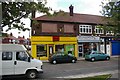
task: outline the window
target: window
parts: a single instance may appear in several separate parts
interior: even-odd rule
[[[98,34],[104,34],[104,30],[100,28],[97,28],[97,25],[95,28],[95,33]]]
[[[64,45],[55,45],[55,51],[58,52],[64,52]]]
[[[3,52],[2,55],[2,60],[12,60],[12,52]]]
[[[22,52],[16,52],[16,60],[24,61],[28,61],[28,57],[26,53],[21,51]]]
[[[58,31],[60,32],[64,32],[64,27],[60,27],[58,28],[59,30]]]
[[[106,35],[113,35],[115,34],[111,31],[106,31]]]
[[[37,57],[46,56],[47,56],[47,46],[45,45],[37,45]]]
[[[92,32],[92,26],[90,25],[79,25],[79,33],[84,33],[91,34]]]
[[[51,23],[42,23],[42,32],[48,32],[53,33],[57,33],[57,24]]]
[[[67,33],[74,33],[74,27],[75,29],[74,25],[70,24],[65,24],[64,27],[64,32]]]

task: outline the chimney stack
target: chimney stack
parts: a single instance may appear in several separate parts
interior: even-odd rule
[[[71,5],[69,8],[70,12],[70,16],[73,16],[73,10],[74,6]]]

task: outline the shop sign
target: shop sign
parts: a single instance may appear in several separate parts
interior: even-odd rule
[[[59,36],[53,36],[53,41],[59,41]]]
[[[79,42],[100,42],[100,37],[96,36],[79,36],[77,37],[78,41]]]

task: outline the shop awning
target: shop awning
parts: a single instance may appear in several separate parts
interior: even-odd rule
[[[80,42],[100,42],[100,40],[101,42],[100,37],[96,36],[78,36],[77,38],[79,43]]]

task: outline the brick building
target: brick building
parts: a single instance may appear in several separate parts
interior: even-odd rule
[[[69,7],[70,11],[71,12],[65,12],[61,11],[57,14],[53,16],[49,16],[45,15],[35,18],[33,18],[33,20],[37,20],[38,22],[37,24],[33,24],[32,28],[32,32],[31,42],[33,54],[32,55],[37,58],[39,57],[42,59],[48,59],[50,55],[51,54],[55,53],[59,48],[64,50],[65,52],[72,51],[72,54],[77,57],[84,57],[84,54],[89,50],[95,50],[104,52],[110,55],[112,54],[112,46],[111,41],[113,37],[113,33],[111,32],[106,31],[97,27],[100,25],[102,25],[101,26],[106,23],[103,19],[104,19],[104,17],[95,15],[83,14],[73,13],[73,7],[72,5]]]

